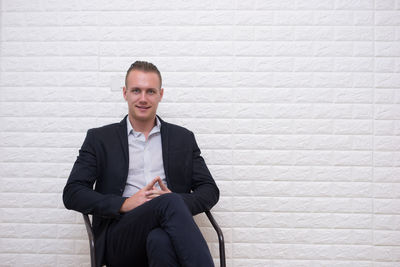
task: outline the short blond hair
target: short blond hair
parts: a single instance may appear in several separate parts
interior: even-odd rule
[[[162,79],[161,74],[157,67],[153,64],[149,62],[143,61],[135,61],[129,68],[127,71],[125,79],[125,85],[127,88],[127,78],[129,73],[134,70],[137,70],[145,72],[152,72],[157,74],[159,78],[160,82],[160,89],[162,86]]]

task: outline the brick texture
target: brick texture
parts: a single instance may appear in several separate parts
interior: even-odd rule
[[[185,126],[195,132],[204,156],[221,190],[221,199],[213,211],[225,234],[228,266],[346,266],[379,267],[400,266],[400,0],[308,0],[191,1],[175,0],[170,1],[108,0],[91,1],[1,0],[0,43],[0,266],[89,266],[87,238],[80,214],[64,209],[61,198],[62,190],[87,129],[120,120],[128,112],[121,91],[125,69],[135,60],[146,60],[157,64],[164,76],[165,97],[158,112],[165,120]],[[216,236],[204,215],[196,216],[218,265],[218,248]]]

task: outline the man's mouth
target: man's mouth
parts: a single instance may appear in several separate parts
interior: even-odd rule
[[[135,106],[138,108],[143,110],[151,108],[148,106]]]

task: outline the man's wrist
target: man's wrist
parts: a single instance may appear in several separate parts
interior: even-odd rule
[[[126,203],[129,198],[128,197],[124,197],[124,200],[119,210],[120,213],[125,213],[126,211]]]

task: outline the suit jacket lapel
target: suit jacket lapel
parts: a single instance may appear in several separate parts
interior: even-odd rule
[[[161,133],[162,149],[162,153],[164,170],[166,177],[167,182],[169,187],[171,186],[169,179],[168,170],[168,140],[168,124],[164,122],[161,118],[157,116],[159,119],[161,123],[161,127],[160,131]]]
[[[127,124],[126,119],[127,121],[127,116],[125,116],[123,120],[120,123],[118,130],[118,134],[122,148],[124,156],[127,166],[129,166],[129,152],[128,145],[127,128]]]

